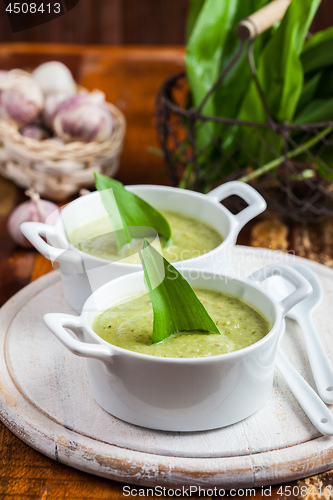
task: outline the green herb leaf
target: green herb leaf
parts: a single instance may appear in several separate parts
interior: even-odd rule
[[[265,97],[267,107],[272,117],[279,122],[292,119],[294,114],[303,83],[303,75],[302,66],[299,58],[308,29],[319,5],[321,0],[292,0],[278,28],[273,34],[263,50],[258,64],[257,75],[261,89]],[[254,81],[244,102],[241,118],[262,122],[266,122],[266,117]]]
[[[316,123],[328,121],[332,120],[333,114],[333,97],[329,99],[316,99],[311,101],[299,114],[294,121],[294,123],[301,124],[312,123]]]
[[[186,60],[186,69],[191,91],[191,101],[189,106],[197,108],[201,105],[203,114],[227,118],[236,118],[242,102],[251,80],[251,73],[246,50],[241,50],[241,44],[236,34],[236,27],[240,21],[267,4],[269,0],[220,0],[191,0],[188,14]],[[196,189],[205,190],[207,186],[199,181],[201,177],[205,179],[208,175],[213,183],[222,177],[233,173],[235,162],[221,161],[221,148],[227,157],[232,154],[238,147],[235,137],[236,133],[234,129],[217,122],[197,120],[194,125],[195,142],[197,151],[196,162],[200,168],[196,179],[197,164],[187,162],[187,167],[179,186],[192,188],[194,184]],[[256,39],[255,54],[259,53],[271,30]],[[205,97],[212,87],[218,81],[219,75],[228,67],[228,73],[219,81],[210,97],[203,102]],[[211,164],[219,165],[218,169],[211,169]],[[212,137],[219,138],[220,143],[213,141]]]
[[[304,69],[304,73],[308,73],[332,66],[333,62],[333,27],[331,27],[312,35],[305,45],[301,55],[301,59]]]
[[[322,76],[322,72],[320,72],[315,74],[305,82],[298,102],[296,111],[295,116],[297,117],[299,113],[301,113],[304,108],[313,100],[316,95],[318,87],[320,83]]]
[[[303,85],[303,68],[300,60],[300,56],[308,29],[319,5],[321,0],[292,0],[279,26],[273,34],[261,53],[257,69],[257,76],[261,90],[264,96],[267,108],[272,118],[277,122],[292,121],[294,116]],[[254,81],[253,80],[242,105],[240,120],[259,122],[267,122],[267,117]],[[261,164],[272,158],[267,156],[267,151],[262,147],[263,143],[274,145],[277,152],[282,151],[283,142],[281,139],[277,144],[277,137],[274,131],[268,130],[260,133],[260,138],[257,134],[247,142],[247,150],[251,152],[252,156],[258,158]],[[252,130],[245,130],[246,135],[252,135]]]
[[[185,60],[187,76],[190,84],[194,107],[198,107],[217,79],[222,70],[226,67],[239,49],[240,43],[236,33],[236,27],[239,22],[266,4],[269,0],[223,0],[219,1],[213,0],[206,0],[202,2],[198,0],[192,0],[189,12],[187,33],[188,37]],[[209,97],[202,110],[204,114],[213,116],[232,117],[237,111],[251,78],[251,74],[245,50],[239,61],[233,65],[228,74],[219,85],[217,92]],[[200,123],[196,135],[196,142],[198,149],[206,147],[211,142],[212,134],[216,136],[221,130],[221,125],[209,122]],[[203,154],[202,163],[206,158]]]
[[[146,286],[152,305],[154,317],[152,343],[157,343],[162,341],[174,333],[184,331],[198,331],[216,333],[220,333],[217,327],[185,278],[155,249],[145,239],[142,255],[142,260]]]
[[[252,80],[252,76],[251,72],[246,48],[244,47],[239,59],[233,65],[217,87],[214,97],[216,112],[216,116],[220,116],[226,118],[233,118],[237,117],[242,101]],[[268,0],[238,0],[234,0],[233,5],[234,9],[232,23],[227,29],[227,34],[223,50],[223,57],[220,64],[220,71],[225,68],[230,61],[235,57],[240,47],[240,41],[236,34],[236,28],[239,22],[258,10],[267,4]],[[269,30],[257,37],[254,49],[255,60],[258,58],[272,30]]]
[[[143,199],[127,190],[122,183],[108,177],[94,172],[96,189],[101,192],[102,201],[109,215],[119,251],[136,236],[131,228],[144,226],[148,228],[152,228],[157,231],[158,235],[166,240],[165,246],[169,244],[171,240],[171,229],[169,224],[163,215]]]
[[[321,75],[321,77],[317,88],[315,97],[321,99],[333,97],[333,63],[332,66],[321,72],[316,73],[316,75]]]
[[[206,0],[196,14],[195,25],[191,19],[192,25],[186,49],[186,69],[194,105],[197,108],[204,98],[217,78],[220,72],[220,66],[223,49],[228,31],[224,27],[230,25],[230,18],[233,14],[233,4],[234,0],[226,0],[222,2],[216,2],[216,0]],[[204,148],[209,144],[214,127],[212,123],[205,123],[205,126],[200,128],[196,135],[196,142],[199,148]],[[203,112],[208,115],[215,115],[213,95],[205,103]]]
[[[186,32],[186,40],[188,40],[196,23],[198,17],[201,9],[205,1],[206,0],[190,0],[190,3],[187,17]]]

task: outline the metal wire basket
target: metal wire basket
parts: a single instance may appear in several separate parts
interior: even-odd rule
[[[333,214],[333,121],[298,125],[286,122],[278,123],[270,116],[257,78],[253,55],[254,33],[251,41],[243,40],[237,53],[220,75],[198,108],[191,108],[189,86],[185,73],[168,78],[161,87],[156,100],[156,121],[159,142],[165,156],[166,168],[171,181],[175,185],[200,191],[207,191],[222,181],[236,179],[251,183],[266,199],[271,213],[276,213],[285,218],[300,221],[317,221]],[[207,116],[202,111],[204,105],[242,53],[247,48],[249,66],[267,118],[266,123],[248,122],[220,117]],[[196,143],[197,130],[205,126],[211,136],[209,144],[204,146],[206,150],[214,151],[214,155],[207,155],[209,162],[200,165],[199,158],[205,156],[205,150]],[[269,159],[264,168],[260,158],[253,156],[248,145],[253,138],[261,142],[261,158],[266,155]],[[209,125],[214,122],[220,123],[220,133],[214,136]],[[269,143],[262,136],[265,129],[271,130]],[[228,207],[233,210],[238,210],[238,203],[234,199]],[[226,134],[233,139],[227,148],[223,139]],[[238,134],[241,129],[246,129],[246,134]],[[246,33],[244,38],[252,38]]]

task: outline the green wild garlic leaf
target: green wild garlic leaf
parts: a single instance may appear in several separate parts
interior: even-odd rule
[[[293,120],[299,98],[301,94],[303,85],[303,69],[300,57],[305,39],[310,25],[320,3],[320,0],[292,0],[280,24],[267,43],[260,55],[257,67],[257,76],[269,113],[274,120],[280,123]],[[274,145],[277,152],[282,152],[283,141],[279,139],[272,130],[262,130],[259,138],[257,134],[250,138],[244,137],[247,149],[253,157],[258,158],[258,164],[268,162],[271,158],[262,144]],[[267,122],[267,117],[254,81],[252,81],[241,107],[240,119],[245,121],[262,122]],[[244,135],[248,136],[252,135],[252,130],[244,130]]]
[[[301,60],[305,74],[310,73],[330,67],[333,65],[333,26],[327,29],[314,34],[306,41],[301,56]]]
[[[154,318],[152,343],[157,343],[164,340],[176,332],[197,331],[207,332],[219,334],[219,330],[198,298],[190,285],[174,266],[173,266],[154,248],[145,239],[142,255],[142,261],[144,273],[145,283],[152,305]]]
[[[108,213],[115,236],[116,241],[119,252],[125,245],[130,244],[131,240],[136,237],[135,227],[144,227],[151,228],[156,231],[161,238],[165,239],[165,245],[170,244],[171,238],[171,229],[169,223],[161,213],[137,195],[127,190],[123,184],[116,180],[100,174],[94,173],[96,189],[100,192],[103,204]],[[142,235],[147,237],[150,235]]]
[[[191,0],[188,14],[186,60],[186,71],[191,90],[191,97],[194,108],[198,107],[221,73],[236,55],[240,48],[240,42],[236,34],[236,28],[239,22],[268,3],[268,0],[220,0]],[[243,99],[251,80],[251,72],[247,57],[247,52],[244,48],[239,58],[232,66],[204,105],[202,112],[207,115],[229,118],[236,118]],[[211,137],[220,137],[222,142],[220,146],[226,152],[235,150],[234,132],[231,128],[215,122],[198,120],[195,125],[195,137],[198,153],[197,160],[200,166],[200,170],[204,172],[207,165],[218,160],[219,150]],[[259,53],[266,40],[266,33],[256,41],[255,52]],[[230,162],[224,162],[221,166],[221,173],[227,175],[231,173],[232,167]],[[188,174],[184,176],[184,185],[190,185],[192,167],[189,163]]]

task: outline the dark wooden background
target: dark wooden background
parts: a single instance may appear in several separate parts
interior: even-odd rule
[[[82,43],[89,44],[139,44],[153,45],[168,44],[184,44],[185,24],[189,0],[80,0],[77,6],[63,16],[41,26],[13,34],[5,10],[3,0],[0,5],[0,41],[29,42]],[[311,30],[316,31],[327,27],[333,24],[333,0],[323,0]]]

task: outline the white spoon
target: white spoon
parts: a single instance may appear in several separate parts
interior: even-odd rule
[[[317,390],[322,400],[329,404],[333,404],[333,370],[329,360],[312,323],[312,313],[322,299],[322,288],[317,278],[312,271],[305,266],[300,264],[291,264],[291,266],[306,278],[310,283],[313,289],[313,293],[290,310],[286,316],[297,321],[302,331],[307,353]],[[287,295],[290,291],[291,285],[280,277],[274,277],[269,280],[269,291],[275,295],[279,299]],[[271,287],[274,283],[274,293]]]
[[[293,394],[308,417],[318,431],[325,435],[329,436],[333,436],[333,416],[330,411],[317,394],[287,359],[280,347],[278,347],[276,358],[276,366]]]

